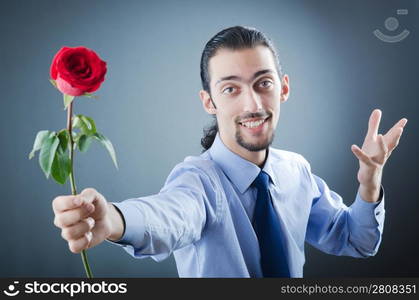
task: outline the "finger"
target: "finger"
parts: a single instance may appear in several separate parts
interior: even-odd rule
[[[87,249],[92,239],[92,233],[93,232],[89,231],[82,237],[80,239],[69,241],[69,248],[71,252],[75,253],[79,253],[83,250]]]
[[[83,202],[81,198],[77,195],[69,195],[67,196],[59,196],[54,199],[52,203],[52,205],[54,213],[58,213],[62,212],[79,207],[82,203]]]
[[[403,132],[403,128],[402,127],[398,127],[392,131],[390,135],[384,137],[387,145],[390,151],[392,151],[398,144],[401,136]]]
[[[389,136],[393,134],[393,132],[399,128],[404,128],[407,122],[407,120],[408,119],[404,118],[400,120],[389,130],[388,131],[385,135],[385,136]]]
[[[93,188],[86,188],[80,194],[83,199],[88,203],[92,203],[95,207],[95,211],[93,215],[91,215],[97,219],[98,219],[102,217],[106,214],[106,207],[107,209],[106,202],[107,202],[104,196],[97,191]]]
[[[404,118],[399,121],[401,127],[404,128],[408,121],[408,119]]]
[[[401,128],[400,127],[397,133],[397,134],[392,141],[391,140],[388,146],[389,150],[389,153],[391,153],[398,145],[403,132],[403,129]]]
[[[371,114],[369,119],[369,123],[367,136],[371,138],[373,138],[377,135],[380,122],[381,118],[381,110],[377,109],[375,109]]]
[[[351,148],[352,151],[357,158],[361,161],[368,165],[371,165],[371,161],[369,157],[357,146],[356,145],[352,145]]]
[[[400,138],[402,132],[407,122],[407,118],[403,118],[396,123],[384,136],[385,141],[389,148],[390,149],[394,148],[394,145],[397,139]]]
[[[54,199],[52,203],[53,209],[55,213],[57,213],[76,208],[78,207],[85,202],[92,203],[95,199],[95,198],[98,194],[98,193],[95,189],[91,188],[86,188],[78,195],[59,196]]]
[[[88,203],[92,203],[95,200],[99,193],[93,188],[85,188],[80,194],[81,198]]]
[[[94,226],[95,222],[93,218],[89,217],[89,218],[84,219],[74,225],[69,227],[63,228],[61,235],[66,241],[75,240],[82,238],[87,232],[92,230]]]
[[[63,213],[56,214],[54,221],[55,226],[59,227],[60,228],[68,227],[77,223],[81,220],[89,216],[94,210],[94,206],[91,204],[84,204],[79,208],[66,211],[62,212]]]

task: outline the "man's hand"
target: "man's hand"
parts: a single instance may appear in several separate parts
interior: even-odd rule
[[[62,230],[61,235],[68,243],[69,249],[74,253],[78,253],[86,249],[96,246],[108,238],[118,240],[124,230],[122,218],[111,203],[107,202],[104,196],[92,188],[86,188],[78,195],[71,195],[59,196],[54,199],[52,203],[53,209],[55,215],[54,224]]]
[[[384,165],[394,149],[396,148],[403,132],[403,129],[407,122],[406,118],[399,120],[384,136],[378,132],[381,116],[381,112],[379,109],[375,109],[372,113],[369,120],[368,131],[361,149],[356,145],[352,145],[351,149],[355,156],[358,158],[360,166],[357,177],[360,184],[359,191],[361,196],[365,201],[372,202],[376,202],[378,199],[380,190],[382,173]]]

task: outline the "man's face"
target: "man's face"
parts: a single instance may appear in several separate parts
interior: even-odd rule
[[[215,110],[208,111],[216,114],[220,135],[224,143],[232,150],[239,153],[245,150],[252,152],[264,150],[272,143],[277,123],[279,118],[282,86],[275,64],[274,58],[269,48],[262,46],[253,47],[234,51],[229,49],[220,49],[210,60],[209,64],[211,96],[216,106]],[[284,82],[288,85],[288,76]],[[282,97],[282,101],[286,101],[286,97]],[[289,91],[287,86],[286,93]]]

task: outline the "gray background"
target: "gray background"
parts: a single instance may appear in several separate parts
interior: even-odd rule
[[[383,182],[386,193],[386,220],[383,241],[377,256],[368,259],[328,256],[307,245],[306,277],[419,276],[418,213],[418,154],[419,30],[418,25],[419,1],[86,1],[0,1],[0,81],[1,101],[0,136],[2,144],[0,155],[1,176],[0,259],[0,276],[69,277],[85,277],[80,255],[71,253],[53,222],[51,202],[55,196],[70,193],[69,182],[63,187],[45,178],[36,159],[27,160],[35,135],[40,129],[57,130],[66,127],[66,113],[63,109],[62,96],[48,83],[50,63],[54,54],[63,46],[86,46],[95,50],[109,64],[106,80],[97,94],[101,99],[76,98],[74,111],[93,117],[100,131],[112,141],[116,149],[120,170],[116,170],[104,148],[96,144],[86,153],[75,153],[75,174],[79,193],[84,187],[96,187],[110,202],[157,193],[172,168],[186,156],[199,154],[202,129],[211,119],[202,109],[198,94],[200,88],[199,59],[206,41],[223,28],[234,25],[247,25],[257,27],[271,37],[279,50],[284,70],[290,76],[291,94],[289,101],[283,105],[274,147],[301,153],[311,162],[313,172],[326,180],[330,187],[342,195],[347,206],[352,203],[358,186],[356,179],[358,163],[350,150],[351,143],[361,145],[367,128],[368,117],[375,107],[384,111],[380,130],[385,132],[400,118],[407,117],[409,121],[400,144],[385,167]],[[173,257],[158,264],[150,259],[139,260],[131,257],[123,249],[106,243],[87,251],[95,277],[177,277],[177,272]],[[373,36],[372,31],[378,29],[387,34],[398,34],[405,28],[412,32],[404,41],[394,44],[384,43]],[[392,33],[385,29],[384,20],[391,16],[399,18],[400,27]],[[408,16],[397,16],[395,11],[400,8],[409,9]]]

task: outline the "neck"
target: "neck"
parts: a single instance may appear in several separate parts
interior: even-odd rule
[[[237,144],[235,141],[231,141],[231,143],[226,143],[222,136],[220,135],[221,140],[228,149],[241,157],[246,160],[253,163],[261,168],[263,168],[265,161],[267,157],[267,149],[266,149],[259,151],[253,152],[255,151],[250,151]]]

